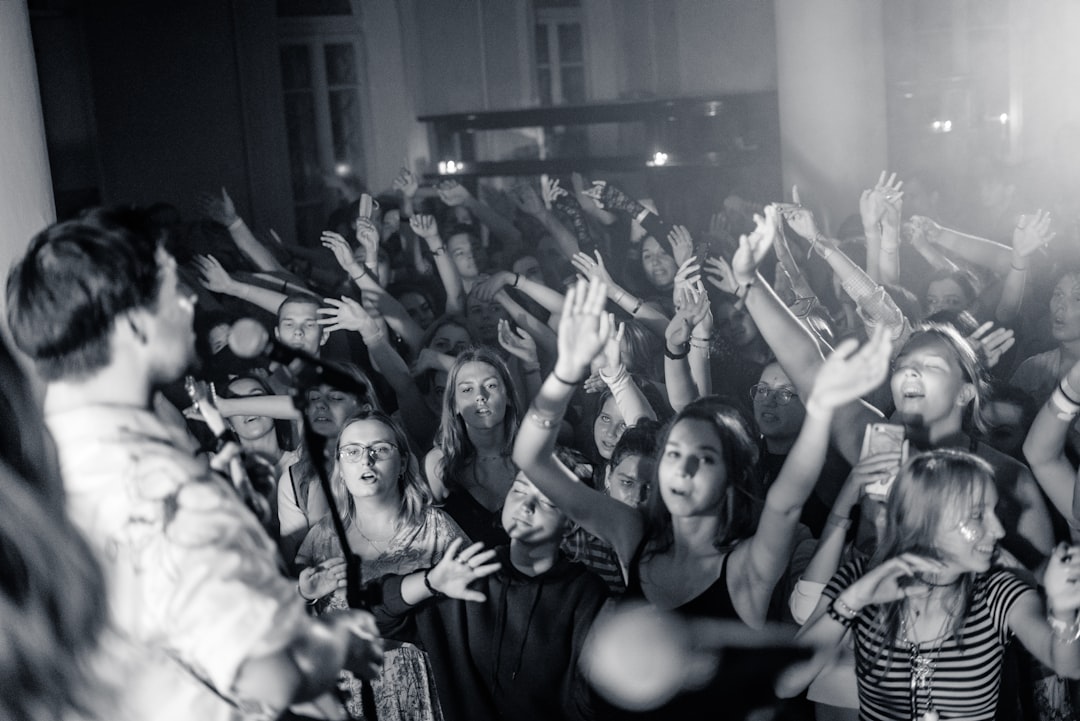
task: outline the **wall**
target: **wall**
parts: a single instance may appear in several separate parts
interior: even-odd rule
[[[31,237],[55,219],[47,154],[27,8],[24,1],[0,2],[0,97],[3,101],[0,105],[0,269],[6,288],[6,280],[11,264],[21,257]],[[0,293],[0,315],[4,338],[10,343],[6,321],[6,297]]]
[[[816,211],[825,231],[835,230],[848,214],[858,212],[857,197],[886,167],[886,114],[881,0],[820,0],[811,4],[800,0],[775,0],[778,83],[783,179],[786,188],[799,184],[803,202]]]

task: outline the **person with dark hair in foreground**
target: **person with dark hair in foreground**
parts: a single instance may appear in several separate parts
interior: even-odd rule
[[[75,220],[49,226],[33,238],[23,259],[11,269],[7,287],[8,319],[16,344],[34,360],[48,385],[45,401],[46,423],[56,443],[71,518],[87,537],[105,571],[110,617],[118,642],[112,672],[124,682],[115,689],[116,719],[178,719],[277,718],[295,703],[314,702],[326,718],[341,718],[345,711],[332,691],[340,669],[347,668],[369,679],[381,663],[382,648],[371,615],[361,611],[345,611],[315,620],[306,615],[294,582],[281,573],[274,544],[223,477],[216,475],[190,445],[186,433],[153,413],[152,400],[156,387],[182,377],[194,356],[193,293],[178,281],[176,263],[139,210],[116,208],[92,210]]]

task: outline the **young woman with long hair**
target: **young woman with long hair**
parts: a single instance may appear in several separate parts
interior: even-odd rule
[[[1062,676],[1080,679],[1080,622],[1080,547],[1061,545],[1050,554],[1043,580],[1046,604],[1034,586],[1017,573],[994,565],[997,546],[1007,532],[995,512],[998,496],[992,465],[971,453],[955,449],[937,449],[914,456],[903,466],[887,498],[882,536],[871,558],[857,557],[836,572],[815,612],[797,636],[819,647],[834,648],[849,632],[853,632],[861,719],[995,719],[1004,653],[1012,634],[1040,661]],[[798,694],[828,661],[828,653],[819,653],[813,661],[787,674],[778,690],[783,697]]]
[[[483,541],[488,547],[505,543],[505,535],[500,526],[499,512],[517,470],[510,457],[519,423],[521,407],[507,367],[496,351],[483,345],[467,349],[458,355],[448,375],[436,445],[427,455],[424,462],[425,474],[434,496],[474,541]]]

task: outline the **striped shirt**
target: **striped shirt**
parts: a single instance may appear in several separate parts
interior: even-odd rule
[[[934,668],[929,689],[916,688],[914,698],[919,718],[933,706],[942,719],[957,718],[973,721],[995,719],[1004,651],[1011,634],[1007,621],[1010,609],[1021,595],[1035,588],[1006,569],[993,569],[976,577],[967,616],[959,634],[955,632],[942,641],[932,640],[918,645],[919,656],[933,660]],[[912,660],[909,645],[905,640],[893,641],[891,649],[878,656],[873,624],[876,606],[862,609],[854,624],[855,650],[859,670],[857,679],[861,719],[908,721],[912,718]],[[866,571],[866,558],[857,558],[840,568],[823,593],[832,600]]]

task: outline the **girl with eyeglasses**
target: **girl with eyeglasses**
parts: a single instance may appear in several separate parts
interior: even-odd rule
[[[389,574],[406,574],[436,565],[455,538],[466,539],[460,527],[442,510],[435,507],[430,489],[418,473],[417,458],[410,452],[405,432],[387,414],[376,410],[363,410],[345,420],[333,446],[336,458],[331,477],[335,502],[345,526],[350,550],[360,558],[361,584]],[[426,654],[411,644],[386,640],[383,669],[372,685],[380,719],[403,718],[430,720],[443,718]],[[320,613],[347,607],[346,562],[330,516],[325,516],[308,532],[295,558],[301,569],[298,586],[299,594]],[[360,713],[360,684],[351,674],[345,673],[350,693],[347,709],[355,715]]]

